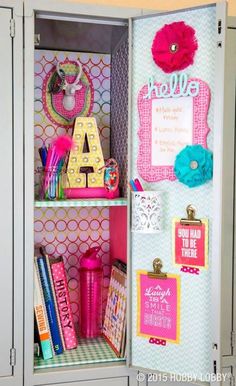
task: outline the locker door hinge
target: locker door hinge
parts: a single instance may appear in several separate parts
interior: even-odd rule
[[[39,46],[40,44],[40,34],[35,34],[34,37],[34,44],[35,46]]]
[[[235,331],[231,331],[231,347],[234,348],[235,347],[236,339],[236,332]]]
[[[10,35],[13,39],[15,36],[15,19],[10,19]]]
[[[235,379],[234,375],[231,375],[230,378],[230,386],[235,386]]]
[[[15,348],[11,348],[10,351],[10,366],[15,366],[16,364],[16,350]]]

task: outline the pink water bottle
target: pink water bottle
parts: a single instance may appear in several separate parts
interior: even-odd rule
[[[93,338],[97,337],[101,335],[102,327],[102,280],[103,276],[102,271],[102,264],[101,260],[97,255],[101,247],[94,247],[88,249],[80,258],[79,279],[80,277],[80,336],[86,338]]]

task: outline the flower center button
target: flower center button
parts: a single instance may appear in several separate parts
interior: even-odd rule
[[[194,160],[190,162],[190,167],[192,170],[196,170],[198,167],[198,162]]]
[[[170,49],[171,53],[174,53],[178,51],[178,44],[176,43],[174,43],[170,45]]]

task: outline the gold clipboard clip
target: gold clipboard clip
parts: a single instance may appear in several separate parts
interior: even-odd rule
[[[187,206],[186,210],[187,214],[187,218],[184,218],[180,220],[180,224],[183,225],[202,225],[202,223],[200,219],[196,219],[195,216],[196,212],[196,208],[192,205],[191,204]]]
[[[161,279],[167,279],[167,273],[161,272],[162,266],[163,268],[162,260],[158,258],[157,258],[153,260],[153,272],[148,272],[148,277],[152,278]]]

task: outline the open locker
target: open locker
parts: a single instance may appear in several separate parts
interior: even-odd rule
[[[35,34],[37,41],[35,47],[35,121],[34,128],[35,162],[35,212],[34,216],[35,244],[43,246],[49,257],[63,256],[66,270],[73,317],[77,334],[82,315],[79,318],[79,258],[90,248],[99,248],[98,256],[102,263],[103,278],[102,283],[102,321],[104,321],[112,265],[116,259],[127,263],[127,169],[128,125],[128,28],[127,21],[117,20],[79,18],[75,20],[69,17],[35,14]],[[65,135],[72,136],[75,120],[73,116],[75,108],[83,110],[74,114],[81,116],[90,116],[96,119],[104,160],[114,158],[118,163],[120,172],[119,197],[112,200],[100,198],[78,200],[47,201],[38,199],[38,191],[40,187],[41,160],[39,154],[39,148],[50,145],[58,136]],[[80,338],[77,350],[67,351],[46,361],[41,357],[35,357],[35,370],[72,365],[81,365],[124,361],[123,355],[117,357],[104,338],[86,339]],[[81,65],[83,87],[71,114],[61,103],[60,96],[54,95],[48,100],[50,78],[57,72],[58,62],[65,73],[66,78],[71,85],[75,81]],[[91,147],[86,143],[83,154],[91,151]]]
[[[189,381],[214,381],[206,376],[220,372],[220,302],[221,242],[224,237],[221,227],[223,217],[222,208],[222,181],[228,182],[222,177],[223,159],[223,110],[225,11],[224,3],[162,14],[129,18],[130,12],[122,10],[120,19],[113,11],[89,15],[86,8],[61,4],[57,13],[50,4],[38,7],[31,1],[27,2],[26,34],[26,70],[34,72],[34,79],[26,90],[26,106],[32,106],[31,98],[34,85],[34,138],[32,138],[32,119],[26,117],[27,134],[26,153],[26,202],[38,189],[39,147],[47,145],[60,134],[72,135],[74,123],[62,125],[60,115],[43,96],[47,82],[59,61],[65,72],[70,61],[75,79],[79,60],[82,65],[89,85],[93,88],[93,99],[89,112],[97,121],[104,159],[114,157],[120,166],[120,196],[113,199],[67,199],[59,201],[36,200],[27,207],[28,212],[26,236],[27,254],[27,289],[33,290],[33,254],[32,217],[34,224],[34,242],[46,248],[47,254],[56,257],[64,255],[69,285],[73,317],[77,325],[79,320],[78,258],[88,247],[99,246],[103,267],[103,312],[104,316],[112,262],[118,258],[128,264],[127,358],[117,358],[101,337],[94,345],[81,341],[77,349],[68,354],[59,355],[48,361],[35,357],[33,374],[29,363],[33,357],[28,352],[26,370],[31,374],[27,385],[53,382],[73,381],[103,377],[102,371],[108,370],[107,377],[115,376],[127,366],[126,376],[136,370],[175,374],[188,374],[194,378]],[[201,219],[204,226],[204,262],[193,264],[188,258],[188,263],[176,264],[173,254],[172,219],[186,217],[186,208],[190,203],[196,207],[196,217]],[[186,146],[201,145],[204,151],[214,154],[214,178],[202,179],[200,186],[190,188],[176,179],[173,168],[174,157]],[[156,257],[161,259],[167,278],[165,291],[171,299],[174,291],[175,300],[165,308],[157,308],[158,318],[146,312],[141,277],[151,271],[153,262]],[[158,32],[165,34],[165,26],[176,24],[195,32],[187,43],[187,65],[183,68],[170,60],[169,55],[180,50],[178,32],[176,28],[167,40],[166,54],[170,61],[169,69],[160,61],[155,61],[152,49],[155,36]],[[159,196],[157,221],[161,220],[157,230],[152,223],[147,226],[135,211],[136,192],[130,194],[127,190],[128,180],[139,177],[145,191],[139,195]],[[33,345],[33,317],[31,308],[31,316],[27,315],[28,336]],[[35,47],[29,44],[27,34],[35,33]],[[200,167],[194,158],[189,160],[194,170]],[[183,126],[174,126],[163,121],[176,121]],[[173,278],[175,287],[170,290],[167,283]],[[160,303],[161,292],[152,303]],[[32,296],[26,307],[33,305]],[[84,370],[91,372],[85,379]],[[164,323],[160,335],[160,323]],[[165,119],[160,114],[168,114]],[[165,132],[171,133],[165,138]]]

